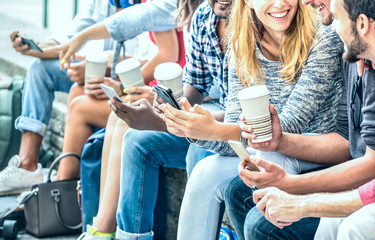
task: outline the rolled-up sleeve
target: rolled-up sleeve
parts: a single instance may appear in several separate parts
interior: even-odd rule
[[[375,179],[370,182],[359,187],[358,191],[362,201],[363,205],[367,205],[375,202]]]
[[[123,41],[131,39],[144,32],[149,31],[158,31],[156,32],[166,31],[177,27],[176,13],[176,0],[156,0],[152,1],[148,1],[145,3],[139,4],[126,8],[119,12],[104,20],[105,25],[112,38],[118,41]]]

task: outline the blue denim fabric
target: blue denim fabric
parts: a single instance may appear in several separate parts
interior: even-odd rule
[[[73,83],[67,75],[65,70],[61,71],[59,61],[56,59],[42,59],[37,58],[32,62],[27,71],[23,93],[22,102],[22,112],[20,117],[15,121],[15,127],[21,131],[26,130],[45,136],[51,115],[52,109],[52,105],[55,96],[53,92],[57,91],[66,92],[68,93]]]
[[[249,239],[265,240],[276,239],[297,239],[295,240],[304,239],[304,240],[313,239],[320,220],[319,218],[306,218],[294,223],[290,226],[281,229],[275,226],[271,223],[254,207],[255,205],[252,199],[252,190],[247,186],[243,182],[239,177],[235,177],[229,184],[225,193],[225,200],[228,216],[240,240]]]
[[[153,239],[153,213],[157,196],[159,175],[159,166],[185,169],[186,165],[185,159],[190,143],[184,138],[178,137],[169,133],[153,131],[142,131],[129,129],[125,135],[123,142],[119,202],[117,212],[117,221],[118,225],[116,238],[121,239]]]
[[[99,205],[100,183],[101,170],[102,150],[105,134],[105,128],[101,129],[94,127],[94,133],[87,140],[82,149],[80,164],[81,188],[82,192],[81,197],[82,208],[83,222],[83,230],[86,231],[87,224],[92,225],[93,219],[97,214]]]
[[[207,157],[216,154],[206,149],[204,149],[194,144],[191,144],[188,151],[186,158],[186,166],[188,177],[190,176],[193,169],[198,162],[203,159]]]

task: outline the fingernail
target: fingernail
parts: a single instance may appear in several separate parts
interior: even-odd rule
[[[127,89],[125,87],[123,90],[124,95],[125,94],[127,94]]]
[[[62,59],[60,63],[61,65],[66,64],[64,63],[66,62],[64,58],[63,61]]]

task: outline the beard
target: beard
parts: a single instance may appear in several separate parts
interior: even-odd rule
[[[350,43],[346,44],[345,53],[344,51],[343,57],[344,61],[348,62],[349,63],[354,63],[358,61],[359,60],[358,56],[362,53],[366,51],[368,47],[368,44],[360,37],[355,25],[353,22],[351,31],[352,39],[353,39]]]

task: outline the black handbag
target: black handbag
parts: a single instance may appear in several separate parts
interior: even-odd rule
[[[46,184],[42,183],[33,185],[31,193],[25,197],[24,204],[24,208],[26,223],[26,231],[32,235],[38,237],[43,237],[61,235],[76,234],[82,232],[81,211],[78,203],[77,192],[77,185],[78,179],[65,180],[52,182],[50,179],[52,170],[58,164],[60,160],[68,156],[76,156],[79,160],[79,156],[73,153],[65,153],[56,158],[50,166]]]

